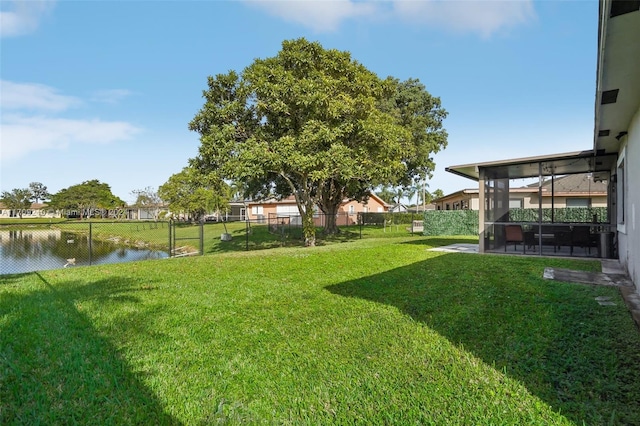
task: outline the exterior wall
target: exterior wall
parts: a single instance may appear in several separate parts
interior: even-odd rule
[[[286,207],[296,211],[297,216],[297,205],[293,199],[287,199],[281,201],[269,200],[261,202],[249,202],[247,205],[247,216],[250,221],[259,221],[263,219],[266,223],[270,214],[276,215],[278,208]],[[367,211],[372,213],[388,211],[388,206],[381,200],[371,195],[366,203],[351,201],[344,202],[339,206],[338,211],[339,217],[349,216],[349,224],[357,223],[357,214]],[[262,213],[254,213],[254,207],[262,208]],[[320,210],[316,209],[317,213]]]
[[[275,201],[267,201],[262,203],[254,202],[256,203],[248,203],[247,212],[247,219],[251,221],[259,221],[264,220],[265,224],[270,214],[276,214],[278,204],[282,206],[296,206],[295,201],[285,202],[276,203]],[[261,206],[261,211],[257,212],[255,208],[260,209]]]
[[[340,224],[344,223],[349,225],[358,224],[358,213],[367,212],[373,213],[380,212],[385,212],[389,210],[386,205],[378,199],[374,197],[370,197],[365,204],[363,203],[355,201],[349,201],[342,204],[338,210],[338,217],[345,217],[345,222],[340,218]]]
[[[591,198],[591,207],[607,207],[607,196],[599,196],[579,195],[574,198]],[[538,202],[539,198],[537,194],[535,194],[524,198],[524,208],[539,208]],[[555,196],[553,204],[555,208],[565,208],[569,197],[563,196]],[[551,196],[543,196],[542,208],[552,208]]]
[[[624,188],[618,187],[618,191],[624,191],[624,224],[618,226],[618,251],[620,262],[626,266],[630,276],[636,286],[636,291],[640,294],[640,216],[640,191],[636,190],[640,182],[640,167],[636,167],[640,162],[640,107],[633,118],[626,137],[619,154],[624,154],[625,169]]]
[[[354,201],[349,201],[342,204],[339,208],[339,213],[348,213],[350,214],[355,213],[355,214],[364,212],[366,208],[366,210],[371,213],[382,212],[386,212],[387,210],[386,206],[376,198],[370,197],[366,203],[362,203]]]
[[[479,198],[477,192],[466,192],[470,190],[463,190],[441,198],[435,201],[434,204],[437,210],[457,210],[462,209],[479,210]]]
[[[480,206],[479,197],[473,197],[470,201],[470,209],[473,210],[479,210]]]

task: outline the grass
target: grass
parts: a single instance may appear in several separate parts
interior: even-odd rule
[[[336,243],[310,249],[284,248],[274,250],[224,253],[210,256],[117,264],[0,277],[0,424],[207,424],[212,423],[299,424],[640,424],[640,337],[616,289],[546,281],[541,278],[544,266],[597,270],[600,263],[592,261],[442,253],[426,251],[429,246],[470,240],[382,235],[343,244]],[[599,296],[611,297],[616,306],[600,306],[594,299]]]

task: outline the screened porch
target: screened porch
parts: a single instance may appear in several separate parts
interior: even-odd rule
[[[616,253],[615,225],[612,220],[615,216],[615,176],[610,176],[616,160],[615,155],[598,155],[592,151],[570,153],[448,167],[447,171],[479,181],[479,251],[486,253],[506,253],[532,255],[613,258]]]

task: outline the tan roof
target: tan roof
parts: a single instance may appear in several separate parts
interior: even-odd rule
[[[599,194],[603,195],[607,194],[607,183],[604,181],[594,181],[591,174],[575,174],[557,177],[553,180],[553,191],[557,194],[561,193],[566,194]],[[551,179],[543,181],[543,191],[551,191],[552,183]],[[537,190],[538,183],[533,184],[526,186]]]

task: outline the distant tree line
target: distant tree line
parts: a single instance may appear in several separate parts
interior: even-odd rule
[[[19,188],[2,192],[0,200],[7,209],[13,210],[18,217],[22,218],[25,211],[33,208],[32,203],[46,202],[48,208],[60,211],[65,215],[77,214],[80,219],[91,217],[121,217],[126,206],[125,202],[113,194],[109,185],[96,180],[90,180],[61,190],[53,195],[49,193],[46,186],[39,182],[31,182],[28,188]]]

